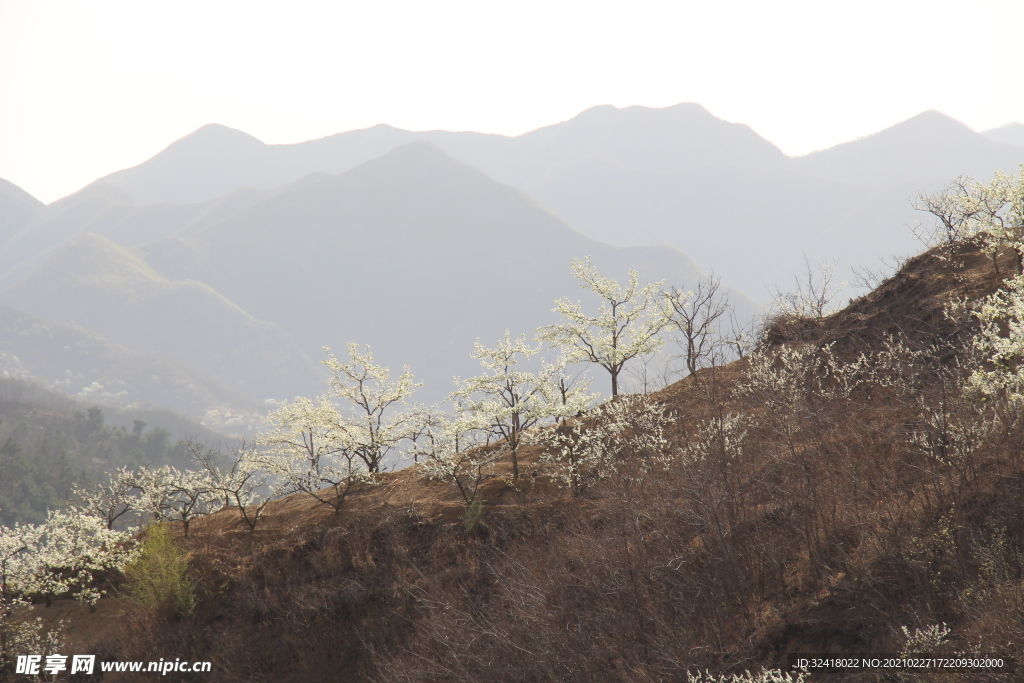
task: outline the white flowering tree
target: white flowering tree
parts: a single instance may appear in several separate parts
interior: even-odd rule
[[[192,470],[180,470],[172,466],[166,465],[155,469],[140,467],[134,471],[126,473],[122,485],[129,484],[137,491],[134,507],[142,517],[160,521],[176,519],[182,523],[184,535],[188,536],[191,523],[195,518],[209,514],[218,499],[217,492],[207,472]]]
[[[14,633],[7,628],[15,610],[27,605],[30,596],[52,596],[70,594],[94,604],[101,594],[95,585],[96,573],[122,567],[134,557],[136,544],[128,534],[109,529],[105,519],[72,510],[65,512],[51,511],[46,522],[40,525],[0,526],[0,660],[11,654],[8,640]]]
[[[935,220],[931,227],[918,226],[915,233],[929,247],[941,244],[953,244],[970,240],[980,240],[992,257],[994,266],[998,274],[997,249],[1002,246],[1012,246],[1016,257],[1018,273],[1024,273],[1024,250],[1021,243],[1024,238],[1024,166],[1019,174],[1011,175],[997,170],[991,183],[985,184],[966,176],[960,176],[937,193],[917,196],[913,208],[932,214]]]
[[[510,455],[514,482],[519,478],[518,451],[525,431],[547,420],[555,420],[582,412],[594,399],[587,394],[585,384],[567,385],[563,380],[564,364],[540,362],[538,371],[530,372],[520,368],[539,352],[541,347],[530,346],[522,335],[513,343],[507,330],[505,335],[495,348],[486,348],[477,341],[473,357],[479,360],[485,371],[481,375],[465,380],[449,399],[458,401],[466,412],[472,415],[477,429],[504,440],[504,446]]]
[[[589,256],[582,260],[574,259],[571,265],[572,274],[580,281],[580,286],[598,295],[602,302],[594,315],[585,314],[581,302],[574,303],[564,298],[556,300],[554,311],[562,316],[562,322],[541,328],[538,333],[542,340],[562,349],[573,362],[591,362],[603,368],[610,374],[612,397],[619,395],[618,377],[629,360],[657,352],[665,343],[658,335],[670,321],[673,310],[659,289],[663,281],[640,287],[638,272],[630,269],[628,285],[622,286],[616,281],[600,274],[592,264]]]
[[[70,497],[71,505],[82,513],[103,519],[110,530],[120,521],[123,527],[127,521],[135,522],[138,510],[136,490],[133,473],[124,466],[110,475],[106,484],[100,483],[89,485],[73,485]],[[128,522],[127,526],[134,525]]]
[[[389,368],[375,364],[368,346],[361,351],[358,344],[350,343],[347,348],[348,360],[338,360],[331,352],[329,347],[323,347],[329,358],[323,362],[331,371],[330,383],[331,397],[341,401],[346,410],[339,414],[349,446],[364,463],[370,473],[380,472],[388,455],[396,452],[405,444],[414,440],[422,428],[422,410],[408,406],[407,400],[422,383],[415,382],[407,365],[397,380],[392,380]]]
[[[596,481],[616,472],[625,471],[632,475],[645,470],[653,464],[663,462],[666,443],[665,431],[673,421],[662,405],[645,396],[629,395],[613,400],[585,413],[574,420],[567,420],[551,428],[538,431],[531,435],[530,441],[541,445],[546,450],[540,461],[551,464],[553,477],[578,496]]]
[[[406,366],[397,380],[392,380],[389,368],[375,364],[369,348],[351,342],[347,347],[347,359],[338,359],[325,347],[328,358],[323,362],[331,371],[329,394],[314,399],[302,398],[283,405],[269,415],[267,419],[271,426],[258,437],[257,444],[266,448],[272,458],[266,461],[269,472],[277,478],[276,490],[278,494],[304,492],[339,513],[348,494],[357,483],[375,483],[388,457],[399,453],[406,443],[412,444],[423,429],[423,411],[407,404],[407,400],[419,386]]]
[[[1024,323],[1024,274],[1004,282],[1004,287],[987,298],[976,312],[981,328],[975,342],[977,348],[989,363],[988,368],[979,368],[973,373],[970,382],[974,388],[989,396],[1001,395],[1010,398],[1013,403],[1024,403]]]
[[[460,401],[455,401],[453,415],[438,412],[433,415],[411,452],[418,460],[422,460],[424,470],[428,478],[448,483],[456,487],[468,507],[475,502],[479,487],[488,476],[486,470],[496,459],[499,452],[492,448],[488,448],[494,436],[485,417],[466,410]]]
[[[232,506],[237,508],[242,519],[251,531],[255,529],[270,500],[264,493],[269,481],[269,471],[267,459],[255,446],[244,442],[232,449],[230,455],[225,456],[218,450],[197,442],[188,438],[186,445],[195,461],[205,470],[211,490],[222,498],[225,507]]]
[[[358,483],[373,483],[374,476],[357,452],[349,426],[329,396],[321,396],[315,400],[301,398],[283,405],[267,417],[271,427],[258,437],[257,443],[265,447],[269,455],[267,466],[271,474],[276,476],[275,492],[279,495],[301,492],[332,508],[335,514],[339,514],[349,491]]]

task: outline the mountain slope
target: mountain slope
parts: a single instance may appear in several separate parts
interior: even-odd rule
[[[1013,145],[1020,147],[1024,147],[1024,124],[1017,122],[1006,124],[997,128],[986,131],[981,133],[987,138],[996,142]]]
[[[123,248],[98,235],[86,235],[53,254],[32,271],[0,292],[0,299],[7,304],[43,318],[81,326],[129,348],[172,357],[245,394],[260,399],[270,397],[282,398],[306,392],[317,383],[317,369],[288,336],[271,324],[255,318],[205,285],[194,281],[170,282]]]
[[[177,141],[145,163],[107,176],[95,182],[115,185],[138,203],[207,201],[242,186],[269,188],[292,182],[312,172],[340,173],[416,139],[432,142],[456,157],[475,165],[496,180],[526,188],[552,170],[581,158],[596,157],[624,167],[662,170],[718,163],[760,167],[778,165],[787,161],[780,151],[746,126],[722,121],[699,105],[688,103],[659,109],[635,106],[621,109],[606,105],[588,109],[574,118],[515,137],[467,132],[430,131],[413,132],[382,125],[296,144],[267,145],[243,132],[212,123]]]
[[[988,179],[995,169],[1015,169],[1024,159],[1024,152],[1013,146],[991,140],[950,117],[935,111],[928,111],[873,135],[794,159],[793,167],[813,176],[868,187],[881,188],[908,183],[922,184],[937,180],[945,182],[959,175],[965,174]]]
[[[106,405],[125,407],[130,405],[166,408],[198,420],[232,411],[255,413],[264,407],[165,356],[135,352],[76,326],[50,322],[4,306],[0,306],[0,376],[33,379],[73,397]],[[210,426],[220,426],[215,420]]]
[[[19,230],[26,225],[42,211],[45,205],[17,186],[6,180],[0,178],[0,245],[7,241]]]
[[[570,260],[590,255],[606,273],[621,279],[630,267],[652,280],[667,278],[670,285],[691,285],[701,271],[681,253],[666,247],[616,248],[597,242],[570,228],[521,192],[497,182],[426,143],[412,143],[349,172],[285,192],[215,224],[182,232],[177,243],[156,243],[140,250],[171,279],[184,276],[165,255],[172,250],[185,254],[189,275],[206,283],[259,318],[273,321],[293,335],[314,358],[324,343],[340,349],[350,340],[372,344],[379,360],[394,367],[405,363],[431,383],[435,398],[450,390],[452,375],[476,371],[469,355],[475,338],[492,344],[508,329],[529,334],[538,326],[552,322],[553,299],[562,296],[577,297],[578,284],[569,273]],[[739,294],[739,303],[747,313],[755,307]]]

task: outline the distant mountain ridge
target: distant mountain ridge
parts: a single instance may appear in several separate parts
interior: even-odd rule
[[[268,145],[245,133],[217,124],[210,124],[177,141],[145,163],[106,176],[93,183],[117,186],[139,203],[168,202],[193,203],[215,198],[242,186],[269,188],[292,182],[312,172],[340,173],[416,139],[434,143],[453,156],[475,165],[497,181],[524,187],[541,180],[552,168],[584,158],[601,158],[625,167],[668,169],[714,162],[759,166],[777,165],[786,161],[782,152],[744,125],[719,120],[698,104],[689,103],[658,109],[637,106],[619,109],[607,104],[589,109],[569,120],[514,137],[468,132],[430,131],[414,132],[381,125],[296,144]],[[697,127],[701,132],[698,137],[686,134]],[[634,133],[643,131],[639,140]]]
[[[20,263],[1,282],[0,301],[44,318],[81,325],[132,349],[166,355],[249,397],[282,399],[324,391],[321,347],[328,344],[341,352],[349,340],[371,344],[379,360],[396,368],[408,363],[428,384],[423,400],[438,400],[452,389],[452,375],[473,372],[472,341],[495,342],[507,329],[528,334],[552,320],[553,299],[579,291],[569,271],[570,260],[588,255],[620,279],[633,267],[650,280],[667,279],[672,286],[692,286],[703,272],[681,253],[670,248],[619,248],[597,242],[568,226],[522,191],[499,183],[428,142],[418,141],[398,148],[340,175],[312,174],[291,184],[267,190],[239,189],[222,198],[196,204],[137,204],[111,184],[97,184],[56,204],[0,253],[0,258]],[[752,315],[758,307],[740,293],[734,293],[741,310]]]
[[[4,306],[0,306],[0,377],[33,378],[76,399],[122,407],[135,405],[143,409],[156,407],[170,409],[198,421],[214,417],[209,426],[218,428],[224,413],[233,409],[251,415],[263,409],[262,405],[222,386],[170,358],[131,351],[80,327],[50,322]],[[210,410],[219,411],[217,416],[207,416]]]
[[[6,180],[0,178],[0,244],[5,242],[45,210],[45,205],[17,186]]]
[[[873,135],[802,157],[790,158],[747,126],[720,120],[698,104],[686,103],[664,108],[597,106],[568,120],[513,137],[478,133],[438,131],[410,132],[383,125],[292,145],[266,145],[243,133],[220,126],[205,126],[145,163],[96,181],[114,184],[139,201],[199,201],[244,185],[257,187],[292,182],[311,172],[339,173],[413,140],[429,141],[495,179],[525,191],[583,233],[614,245],[670,244],[764,303],[775,285],[788,286],[793,272],[802,268],[805,252],[811,261],[843,260],[840,269],[848,280],[851,266],[876,264],[876,258],[917,251],[918,246],[907,227],[920,220],[907,201],[914,193],[932,191],[961,173],[986,178],[997,168],[1015,170],[1024,159],[1024,151],[1000,137],[1014,132],[979,134],[939,112],[926,112]]]
[[[506,330],[527,333],[552,320],[553,299],[580,293],[568,267],[570,260],[591,254],[600,270],[621,279],[631,267],[649,279],[686,289],[708,270],[720,276],[743,312],[752,314],[771,297],[772,287],[788,288],[805,261],[843,259],[837,279],[850,278],[850,265],[874,265],[877,257],[919,250],[905,226],[918,219],[907,198],[936,188],[962,172],[985,177],[997,168],[1013,172],[1024,158],[1013,125],[979,134],[938,112],[927,112],[873,135],[803,157],[790,158],[747,126],[721,120],[696,103],[663,108],[598,106],[562,122],[517,136],[441,131],[411,132],[383,125],[292,145],[268,145],[245,133],[215,124],[202,127],[138,166],[112,174],[47,207],[0,182],[0,222],[0,267],[0,302],[58,325],[77,325],[139,357],[153,353],[200,379],[187,384],[222,387],[200,391],[207,405],[220,405],[227,391],[247,405],[323,391],[322,345],[341,351],[349,340],[372,344],[378,360],[395,368],[407,363],[429,386],[421,400],[437,400],[451,388],[451,377],[477,371],[469,353],[476,338],[491,344]],[[12,337],[0,343],[0,353],[14,354]],[[47,366],[48,378],[67,374]]]
[[[947,181],[964,174],[982,178],[990,177],[995,169],[1014,170],[1024,159],[1019,148],[987,138],[954,119],[936,111],[927,111],[873,135],[835,146],[829,149],[793,159],[794,166],[806,173],[836,181],[867,187],[882,188],[928,180]]]
[[[290,336],[265,321],[257,320],[205,284],[190,280],[172,281],[163,277],[141,259],[107,239],[91,233],[60,249],[25,277],[0,292],[0,300],[41,318],[80,325],[124,346],[174,358],[246,395],[258,398],[280,398],[282,387],[293,387],[289,395],[310,393],[318,388],[322,377],[318,367],[298,348]]]
[[[990,140],[1020,147],[1024,147],[1024,123],[1015,122],[1006,124],[997,128],[986,131],[982,134]]]

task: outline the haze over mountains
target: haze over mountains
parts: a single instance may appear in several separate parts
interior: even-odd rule
[[[660,109],[602,106],[591,108],[570,120],[515,137],[441,131],[410,132],[383,125],[292,145],[265,145],[249,135],[217,125],[203,127],[137,167],[117,172],[96,182],[115,185],[138,202],[207,200],[241,186],[272,187],[295,181],[312,172],[339,173],[411,140],[427,140],[497,180],[525,191],[578,230],[613,245],[668,244],[678,248],[703,267],[719,273],[725,281],[765,303],[775,283],[787,285],[806,252],[812,261],[842,259],[841,271],[885,255],[913,253],[919,246],[905,226],[921,219],[907,201],[912,195],[936,189],[961,173],[987,179],[996,168],[1013,172],[1024,160],[1022,126],[1016,123],[981,134],[938,112],[928,111],[879,133],[802,157],[790,158],[746,126],[717,119],[698,104],[688,103]]]
[[[516,335],[552,321],[553,298],[580,296],[568,267],[570,259],[591,255],[600,269],[620,279],[632,267],[645,278],[687,288],[708,270],[720,275],[745,313],[757,307],[742,291],[763,302],[776,282],[786,287],[804,260],[842,259],[841,268],[875,263],[878,257],[920,250],[904,225],[917,219],[907,199],[966,173],[987,179],[997,167],[1011,173],[1024,161],[1024,126],[1013,124],[980,134],[937,112],[927,112],[872,136],[799,158],[790,158],[746,126],[722,121],[694,103],[662,108],[596,106],[572,119],[516,137],[440,131],[410,132],[383,125],[292,145],[267,145],[247,134],[218,125],[204,126],[139,166],[110,175],[47,207],[9,183],[0,182],[0,302],[12,308],[0,345],[6,365],[53,383],[99,376],[116,383],[109,370],[75,365],[55,354],[48,366],[38,354],[20,366],[17,325],[75,332],[128,356],[158,358],[177,378],[167,404],[196,416],[229,404],[252,412],[262,399],[314,394],[324,389],[323,344],[341,353],[349,340],[372,344],[377,359],[396,370],[406,363],[426,384],[424,399],[435,400],[451,389],[451,375],[476,372],[469,353],[476,338],[491,344],[508,328]],[[121,401],[158,401],[136,376],[121,389]]]

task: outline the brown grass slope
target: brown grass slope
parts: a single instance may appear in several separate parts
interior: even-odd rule
[[[677,416],[666,451],[677,455],[664,466],[641,463],[638,453],[618,452],[618,469],[575,498],[551,482],[535,448],[520,456],[524,474],[514,491],[502,467],[485,484],[481,510],[465,509],[450,486],[425,480],[416,466],[384,477],[383,485],[354,493],[339,517],[301,496],[275,501],[258,530],[248,533],[230,508],[195,524],[187,544],[198,603],[192,614],[169,617],[122,600],[121,624],[81,644],[120,659],[212,659],[217,681],[686,681],[688,670],[736,671],[784,665],[787,653],[898,652],[906,644],[901,629],[947,623],[953,631],[942,653],[981,651],[1016,657],[1023,641],[1024,470],[1019,420],[999,422],[969,453],[956,455],[928,421],[940,411],[946,425],[968,425],[980,408],[964,398],[950,399],[950,388],[966,371],[968,318],[950,319],[942,311],[947,302],[966,296],[975,300],[997,288],[1011,266],[965,246],[954,253],[929,252],[908,262],[902,271],[850,307],[823,320],[776,320],[765,333],[763,349],[829,345],[847,361],[882,349],[888,335],[904,335],[906,346],[923,351],[896,370],[902,382],[859,385],[849,392],[807,390],[778,409],[778,397],[749,389],[750,359],[702,371],[654,396]],[[706,437],[715,417],[745,414],[742,446]],[[1014,674],[974,674],[927,675],[923,680],[1014,680]],[[896,681],[876,673],[816,680]]]

